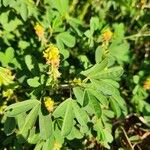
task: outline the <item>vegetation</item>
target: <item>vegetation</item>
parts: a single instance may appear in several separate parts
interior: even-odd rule
[[[146,0],[41,0],[0,0],[0,127],[0,149],[3,150],[61,150],[73,150],[90,149],[101,150],[106,149],[117,150],[150,150],[150,104],[149,100],[150,94],[150,74],[149,70],[150,64],[150,24],[149,20],[150,16],[150,2]]]

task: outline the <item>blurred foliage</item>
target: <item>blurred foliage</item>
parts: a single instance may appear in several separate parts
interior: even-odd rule
[[[150,149],[149,143],[150,131],[150,74],[149,70],[150,64],[150,10],[150,0],[56,0],[0,0],[0,104],[0,149],[16,150],[27,149],[44,150],[75,149],[106,149],[133,150]]]

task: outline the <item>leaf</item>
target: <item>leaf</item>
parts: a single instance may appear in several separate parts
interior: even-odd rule
[[[71,132],[73,126],[73,122],[74,116],[72,109],[72,99],[68,99],[67,108],[66,108],[64,117],[62,126],[61,131],[61,135],[65,137],[66,136]]]
[[[68,99],[66,100],[59,105],[55,110],[52,115],[56,118],[60,117],[64,117],[65,113],[67,107],[69,102],[70,102],[70,99]]]
[[[103,94],[108,95],[115,95],[117,93],[118,95],[118,89],[117,89],[111,85],[112,84],[105,82],[107,81],[100,80],[96,80],[92,79],[91,81],[96,90],[101,91]]]
[[[99,103],[95,97],[93,95],[89,94],[90,100],[90,104],[94,111],[95,115],[99,118],[101,117],[102,112],[101,107]]]
[[[92,67],[87,70],[81,72],[81,74],[82,74],[89,77],[94,75],[100,72],[106,67],[107,67],[108,63],[108,61],[106,57],[102,62],[96,64]]]
[[[90,98],[89,94],[87,90],[84,90],[83,101],[83,102],[82,106],[85,107],[89,102]]]
[[[0,53],[0,60],[3,65],[4,66],[8,66],[9,63],[13,63],[12,62],[14,58],[14,49],[11,47],[10,47],[6,49],[5,53],[1,52]]]
[[[76,41],[75,42],[75,37],[73,36],[68,32],[63,32],[59,34],[58,34],[56,38],[57,43],[61,43],[60,42],[64,44],[69,47],[73,47],[74,46]]]
[[[84,92],[82,88],[78,86],[79,87],[74,87],[73,90],[73,92],[76,98],[78,103],[82,106],[83,106],[84,99],[83,95],[84,97]]]
[[[35,150],[42,150],[42,148],[45,142],[43,141],[39,141],[36,145],[34,149]]]
[[[25,119],[27,115],[26,112],[24,112],[19,114],[15,117],[16,119],[19,130],[22,128],[25,122]]]
[[[109,100],[110,102],[111,108],[112,108],[117,118],[121,116],[121,111],[119,105],[116,103],[115,98],[114,100],[111,96]]]
[[[9,106],[5,109],[5,115],[9,117],[15,117],[20,114],[24,112],[26,112],[33,108],[35,106],[40,103],[38,100],[27,100],[25,101],[16,103]]]
[[[8,47],[10,48],[7,48],[5,54],[7,62],[8,64],[10,61],[10,64],[14,57],[14,49],[12,47]]]
[[[85,134],[81,134],[81,133],[77,128],[73,126],[73,127],[70,133],[67,137],[68,140],[78,139],[82,139],[84,135]]]
[[[58,10],[62,15],[66,15],[64,14],[67,12],[69,4],[69,1],[67,0],[55,0],[53,1],[52,2],[52,6]]]
[[[28,79],[27,80],[28,85],[32,87],[38,87],[40,84],[38,80],[39,80],[39,77],[36,76],[36,77]]]
[[[105,106],[108,106],[108,101],[106,97],[101,93],[102,92],[95,89],[89,88],[88,89],[88,90],[91,94],[95,96],[100,103]]]
[[[87,121],[88,123],[88,117],[86,113],[83,109],[79,107],[77,103],[74,101],[73,100],[72,106],[73,104],[73,109],[75,116],[75,117],[81,126],[81,130],[83,130],[80,132],[85,133],[88,131]]]
[[[25,139],[26,141],[29,134],[29,130],[32,129],[36,121],[38,114],[40,106],[40,104],[37,104],[30,112],[27,116],[25,120],[24,126],[22,128],[18,134],[18,138],[20,143],[23,143],[24,141]]]
[[[8,116],[4,124],[4,132],[7,136],[13,133],[15,130],[16,125],[15,118],[9,117]]]
[[[127,41],[121,42],[123,43],[118,43],[118,38],[117,41],[112,43],[109,48],[110,53],[114,58],[114,59],[118,61],[119,64],[122,64],[124,62],[128,62],[130,57],[129,56],[129,47],[130,49],[129,44]]]
[[[25,62],[27,66],[27,67],[32,74],[36,76],[38,75],[39,77],[39,67],[37,62],[34,56],[28,55],[26,55],[25,58]]]
[[[43,115],[42,111],[40,111],[39,116],[39,121],[40,135],[43,140],[47,140],[52,134],[52,124],[51,115],[50,114],[48,115]]]
[[[117,79],[123,74],[123,68],[118,66],[119,67],[113,67],[109,69],[105,70],[104,71],[99,73],[99,72],[92,75],[91,77],[95,79],[114,79],[112,80]]]
[[[28,143],[33,144],[39,143],[38,142],[39,140],[40,142],[41,138],[39,133],[36,133],[36,127],[33,127],[30,131],[29,136],[27,140],[28,140]]]
[[[48,139],[47,139],[43,146],[42,150],[49,150],[47,149],[51,150],[52,149],[53,150],[54,146],[55,139],[53,137]]]
[[[9,4],[10,2],[10,0],[3,0],[3,4],[6,8]]]
[[[99,19],[98,17],[91,17],[90,22],[90,28],[91,32],[93,32],[99,28],[99,26],[103,24],[100,24]]]
[[[21,3],[20,14],[24,21],[26,21],[28,17],[28,11],[27,4],[24,2]]]
[[[98,46],[95,53],[95,59],[96,63],[100,63],[102,60],[103,50],[101,46]]]

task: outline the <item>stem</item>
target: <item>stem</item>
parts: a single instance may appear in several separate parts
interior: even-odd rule
[[[134,149],[126,133],[126,132],[123,127],[120,127],[122,130],[128,143],[130,148],[132,149],[130,150],[134,150]]]
[[[79,15],[79,19],[82,20],[83,20],[83,19],[87,12],[90,5],[90,3],[88,1],[84,6],[82,13]]]
[[[135,34],[130,36],[127,36],[123,39],[129,39],[141,37],[145,37],[150,36],[150,33],[144,33],[146,34],[137,33],[139,34]]]

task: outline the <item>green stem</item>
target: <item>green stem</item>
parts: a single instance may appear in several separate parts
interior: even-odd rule
[[[123,39],[130,39],[142,37],[146,37],[150,36],[150,33],[144,33],[146,34],[137,33],[139,34],[135,34],[130,36],[127,36]]]

